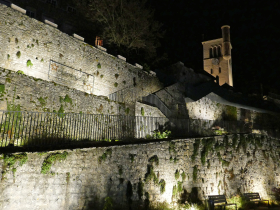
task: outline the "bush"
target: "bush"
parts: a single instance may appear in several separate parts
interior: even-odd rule
[[[165,130],[167,131],[160,132],[159,130],[155,130],[153,136],[154,139],[160,139],[169,138],[171,134],[171,131]]]

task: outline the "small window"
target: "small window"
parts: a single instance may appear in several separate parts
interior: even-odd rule
[[[217,57],[217,48],[215,46],[213,49],[214,53],[213,51],[214,57]]]
[[[212,58],[213,56],[213,48],[210,48],[209,51],[209,57]]]
[[[212,75],[213,73],[213,69],[212,68],[210,72],[211,72]]]
[[[35,18],[35,13],[31,11],[27,10],[26,13],[26,15],[32,18]]]
[[[217,51],[218,49],[218,57],[221,57],[221,46],[218,46]]]
[[[67,8],[67,12],[71,13],[76,14],[76,9],[74,7],[68,6]]]
[[[221,67],[219,67],[219,73],[221,73]]]

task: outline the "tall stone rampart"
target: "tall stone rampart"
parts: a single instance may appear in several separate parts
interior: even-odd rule
[[[26,74],[33,77],[55,82],[84,92],[107,96],[112,93],[127,87],[135,88],[139,94],[147,94],[155,91],[161,88],[161,85],[156,77],[148,74],[141,69],[105,52],[78,39],[70,36],[49,25],[42,23],[4,5],[0,4],[0,42],[1,46],[0,53],[0,67],[10,69],[14,71],[22,71]]]
[[[185,189],[189,193],[195,187],[201,200],[207,195],[225,194],[228,198],[239,192],[259,192],[264,199],[269,196],[272,187],[279,186],[280,182],[279,174],[280,170],[278,161],[279,157],[279,140],[264,136],[242,135],[235,136],[221,136],[212,138],[192,139],[181,139],[169,141],[161,141],[152,143],[69,150],[40,153],[14,154],[4,155],[0,163],[2,169],[0,191],[0,209],[61,209],[73,210],[84,209],[102,209],[104,198],[110,196],[117,204],[122,205],[121,209],[127,209],[130,202],[133,210],[145,205],[145,200],[171,202],[176,200]],[[13,166],[11,160],[16,160]]]

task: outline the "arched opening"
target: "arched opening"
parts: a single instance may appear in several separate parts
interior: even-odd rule
[[[213,48],[210,48],[209,51],[209,57],[212,58],[213,56]]]
[[[217,49],[218,53],[217,51],[218,57],[221,57],[221,46],[218,46]]]
[[[214,57],[217,57],[217,48],[215,47],[214,46],[213,51]]]

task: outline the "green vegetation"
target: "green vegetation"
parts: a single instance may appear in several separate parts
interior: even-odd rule
[[[158,178],[154,172],[154,169],[152,165],[148,165],[148,171],[145,175],[145,182],[153,181],[155,184],[158,184]]]
[[[226,106],[226,116],[227,120],[234,121],[238,120],[237,119],[237,111],[236,107],[230,106]]]
[[[41,62],[44,62],[44,59],[42,57]]]
[[[125,110],[125,113],[128,115],[130,111],[131,110],[127,107]]]
[[[173,154],[172,153],[176,154],[175,146],[175,142],[171,142],[173,141],[169,142],[169,154]]]
[[[160,139],[169,138],[171,134],[171,131],[166,130],[162,132],[158,131],[160,130],[155,130],[153,136],[151,136],[155,139]]]
[[[13,175],[15,176],[16,168],[13,166],[18,162],[19,162],[19,166],[21,166],[27,162],[28,158],[27,154],[25,153],[22,153],[18,154],[3,154],[2,160],[3,158],[4,162],[2,169],[2,179],[0,180],[4,180],[5,178],[5,174],[12,168]]]
[[[18,40],[19,39],[15,38],[15,43],[18,44]]]
[[[160,188],[160,192],[162,195],[165,191],[165,189],[166,183],[164,179],[161,179],[159,183]]]
[[[215,140],[214,138],[210,138],[206,139],[203,139],[202,142],[203,146],[204,146],[202,151],[201,154],[201,161],[202,165],[205,165],[206,159],[208,155],[208,154],[211,150],[213,153],[213,147]]]
[[[17,73],[19,75],[24,75],[24,72],[22,70],[18,70]]]
[[[142,197],[144,193],[143,194],[144,190],[144,184],[141,180],[140,178],[138,184],[137,189],[137,193],[140,200],[141,198]]]
[[[47,102],[46,101],[48,97],[43,98],[41,97],[39,98],[38,99],[38,100],[40,103],[42,107],[46,106]]]
[[[176,180],[179,179],[180,175],[179,170],[178,172],[178,168],[175,172],[175,178]]]
[[[118,85],[117,81],[116,83],[115,81],[114,86],[117,87]]]
[[[21,56],[21,52],[19,50],[16,54],[16,55],[19,59]]]
[[[181,175],[182,179],[182,181],[185,181],[186,179],[186,175],[184,171]]]
[[[8,53],[7,55],[7,60],[9,60],[10,59],[10,55]]]
[[[159,160],[157,155],[155,155],[151,157],[148,161],[153,164],[154,162],[158,167],[159,163]]]
[[[47,157],[46,158],[43,163],[41,169],[41,173],[43,174],[47,174],[49,172],[52,165],[54,163],[57,161],[61,161],[66,159],[68,155],[68,152],[64,151],[63,153],[53,153],[51,154]]]
[[[60,117],[62,118],[66,115],[62,113],[64,113],[64,108],[62,104],[61,103],[60,109],[58,111],[58,117]]]
[[[113,205],[113,199],[109,197],[106,197],[105,200],[104,207],[103,205],[103,210],[114,210]]]
[[[27,60],[27,67],[32,67],[33,65],[31,61],[32,60]]]
[[[141,115],[144,116],[145,114],[144,109],[145,108],[141,107]]]
[[[193,181],[196,181],[197,180],[197,176],[198,170],[197,166],[194,166],[193,171]]]
[[[131,163],[133,163],[135,158],[136,154],[129,154],[129,156]]]
[[[64,97],[64,102],[67,103],[68,103],[72,104],[72,100],[66,93],[65,99]]]
[[[99,62],[97,65],[97,68],[101,69],[99,68],[101,68],[101,64]]]
[[[119,75],[120,74],[115,74],[115,78],[118,79]]]
[[[5,91],[5,85],[4,84],[0,84],[0,91],[1,97],[4,95]]]
[[[191,157],[192,161],[194,162],[198,154],[199,147],[200,143],[200,139],[195,139],[195,143],[193,145],[193,149],[194,147],[193,153]]]
[[[183,190],[183,185],[182,187],[183,182],[178,181],[177,184],[178,184],[177,191],[179,193],[181,193]]]
[[[100,75],[100,78],[103,78],[104,76],[105,75]]]
[[[219,159],[220,162],[222,162],[222,166],[224,166],[228,167],[230,163],[230,162],[227,161],[222,159],[220,152],[218,152],[217,155]]]
[[[111,158],[112,153],[112,149],[108,149],[101,155],[103,156],[99,156],[98,161],[100,165],[102,162],[103,160],[104,162],[109,155]]]
[[[126,81],[121,82],[125,85],[126,83]]]

